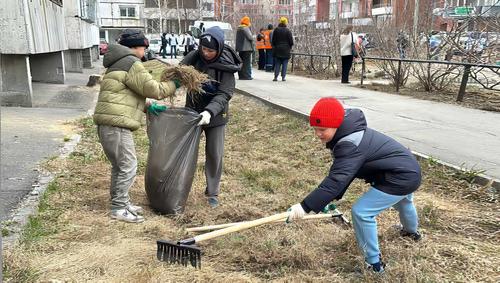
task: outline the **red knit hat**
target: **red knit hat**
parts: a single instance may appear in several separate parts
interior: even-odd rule
[[[310,121],[310,125],[313,126],[328,128],[339,128],[343,121],[344,117],[345,111],[341,103],[336,99],[332,97],[326,97],[318,100],[311,111],[309,119]]]

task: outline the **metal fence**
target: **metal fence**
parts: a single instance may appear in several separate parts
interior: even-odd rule
[[[331,66],[332,56],[330,55],[319,55],[315,54],[299,53],[292,52],[291,55],[291,71],[293,72],[295,68],[296,62],[294,61],[296,61],[295,57],[300,56],[310,57],[309,58],[309,65],[307,66],[309,70],[309,74],[313,74],[313,71],[317,73],[325,71]],[[321,67],[316,68],[314,61],[314,58],[327,58],[328,62],[325,67]]]
[[[372,57],[366,56],[362,58],[362,64],[361,85],[363,85],[365,75],[366,65],[366,60],[392,61],[398,63],[397,69],[396,80],[396,90],[398,93],[401,83],[401,67],[402,63],[423,63],[431,65],[432,64],[450,65],[459,66],[463,66],[464,70],[463,70],[461,82],[458,94],[456,100],[459,102],[463,101],[463,96],[464,98],[466,88],[470,77],[471,78],[481,85],[483,88],[499,91],[499,89],[495,89],[496,86],[500,86],[500,66],[496,65],[479,64],[444,61],[428,60],[410,59],[392,58]],[[484,69],[488,69],[498,76],[492,85],[485,85],[478,79],[477,74]],[[473,68],[478,71],[471,72]]]

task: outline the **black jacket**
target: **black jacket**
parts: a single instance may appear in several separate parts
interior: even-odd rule
[[[242,61],[235,51],[229,46],[224,44],[223,31],[218,27],[208,28],[202,36],[209,33],[218,43],[219,49],[218,56],[210,62],[206,62],[202,57],[199,50],[188,53],[180,63],[186,65],[191,65],[197,70],[207,74],[213,81],[211,82],[213,91],[207,92],[203,95],[188,93],[186,97],[186,107],[193,109],[199,113],[207,110],[211,115],[210,123],[204,127],[216,127],[226,124],[228,120],[228,103],[234,93],[235,85],[234,73],[240,70]]]
[[[278,26],[273,32],[271,41],[273,53],[273,56],[279,58],[290,58],[291,49],[294,43],[293,38],[291,31],[287,27],[283,26]]]
[[[301,204],[306,212],[313,211],[317,213],[333,200],[342,198],[350,183],[356,178],[363,179],[377,189],[390,195],[406,195],[416,191],[421,182],[421,171],[418,162],[410,151],[392,138],[367,127],[366,121],[363,112],[358,109],[347,109],[344,120],[331,141],[326,145],[332,152],[334,160],[328,175],[315,190],[306,197]]]

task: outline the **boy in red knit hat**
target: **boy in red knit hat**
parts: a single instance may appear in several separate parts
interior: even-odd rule
[[[375,272],[380,273],[384,271],[385,265],[382,261],[378,244],[376,216],[385,210],[394,207],[399,213],[402,226],[401,234],[417,241],[422,237],[417,230],[418,224],[417,212],[413,204],[413,192],[417,190],[421,182],[421,172],[419,164],[409,150],[393,139],[368,127],[363,112],[358,109],[344,109],[340,102],[334,98],[321,98],[315,105],[310,114],[310,124],[315,130],[315,134],[332,152],[334,160],[328,175],[315,190],[314,190],[300,203],[293,205],[290,209],[289,221],[302,218],[308,213],[313,212],[318,213],[331,201],[341,199],[351,182],[356,178],[363,179],[371,185],[370,189],[360,197],[352,207],[352,218],[357,241],[360,248],[363,253],[368,267]]]

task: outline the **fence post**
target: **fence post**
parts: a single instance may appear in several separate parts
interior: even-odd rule
[[[471,65],[466,65],[464,71],[459,91],[456,102],[462,102],[463,100],[464,95],[470,72]]]
[[[396,80],[396,92],[399,92],[399,90],[401,82],[401,65],[402,61],[400,60],[398,60],[398,68]]]
[[[313,66],[313,55],[310,55],[310,63],[309,74],[312,75],[313,73],[312,71],[314,67]]]
[[[294,70],[294,55],[292,52],[291,57],[291,64],[292,66],[291,71],[293,74]],[[275,60],[274,58],[273,60]]]
[[[366,58],[362,57],[362,67],[361,78],[360,85],[364,85],[363,84],[365,73],[365,59]]]

